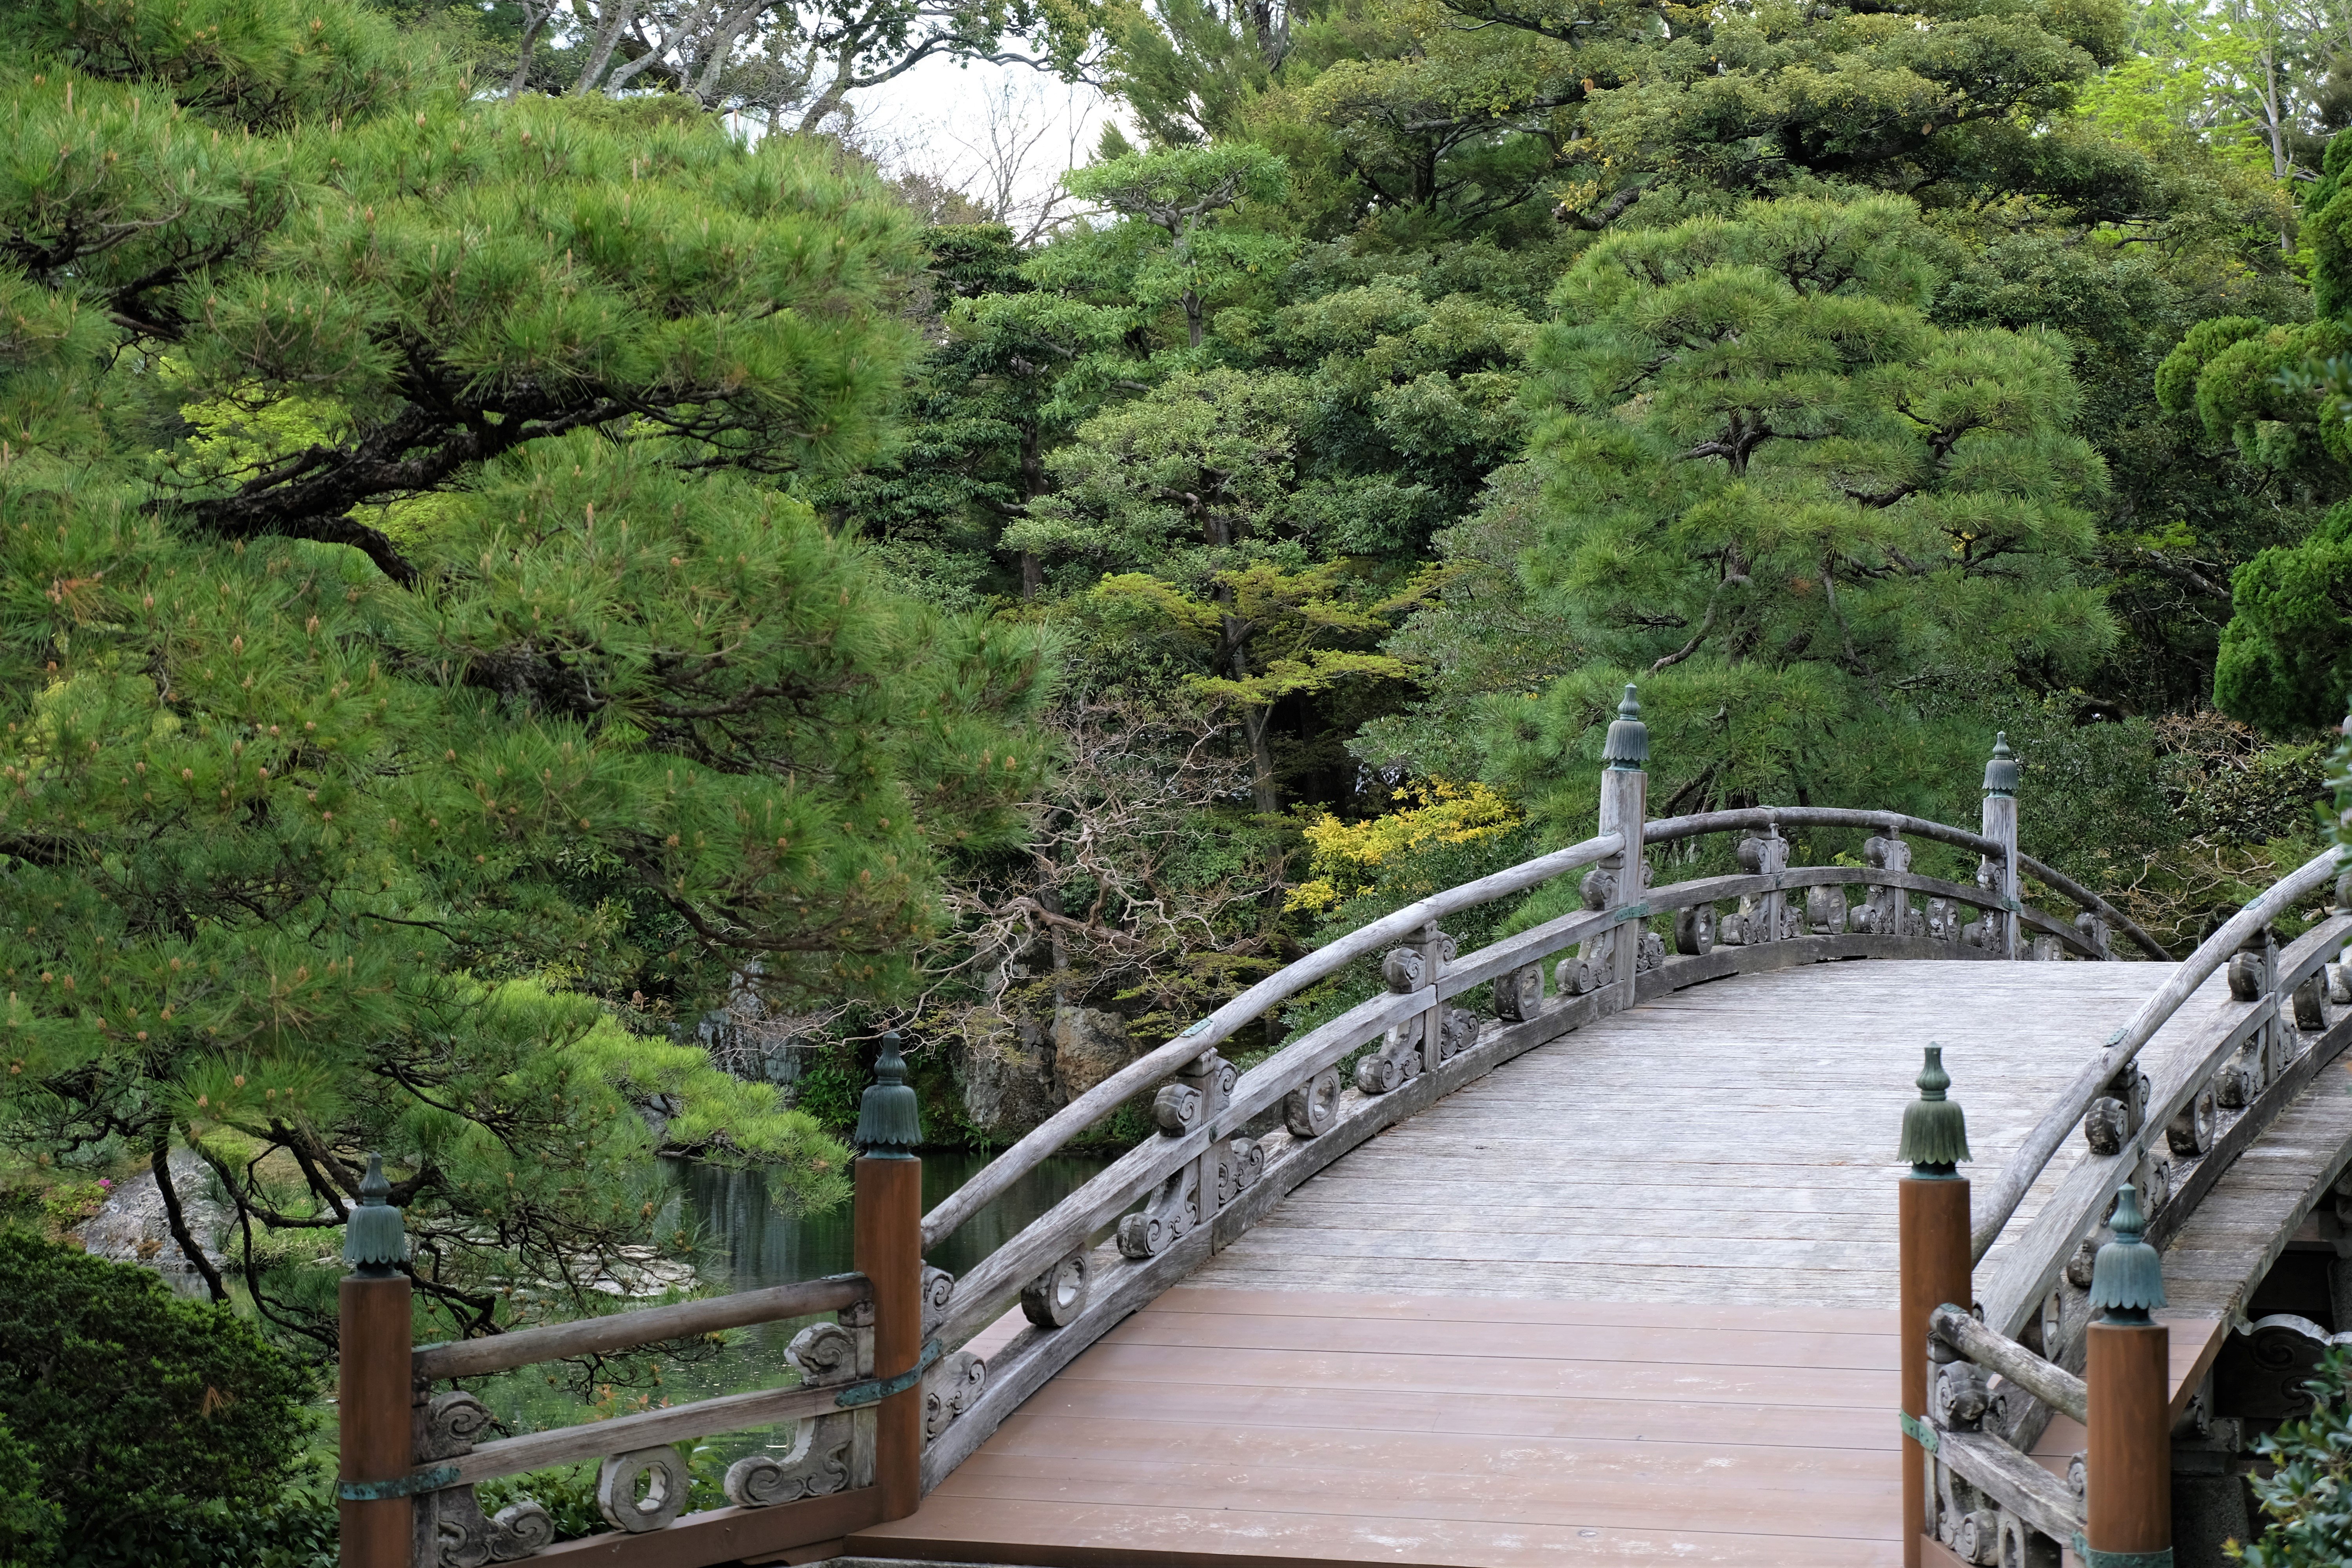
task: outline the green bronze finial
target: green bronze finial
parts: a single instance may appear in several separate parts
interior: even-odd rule
[[[2127,1183],[2120,1187],[2111,1226],[2113,1239],[2097,1250],[2088,1304],[2093,1310],[2105,1309],[2106,1323],[2144,1326],[2151,1321],[2147,1310],[2166,1304],[2158,1249],[2144,1240],[2145,1222],[2135,1188]]]
[[[2021,775],[2021,768],[2009,744],[2004,732],[1997,732],[1996,744],[1985,768],[1982,789],[1987,793],[2011,795],[2017,793]]]
[[[922,1142],[917,1092],[906,1083],[906,1069],[897,1032],[885,1034],[876,1066],[876,1081],[864,1091],[854,1142],[861,1153],[868,1158],[908,1159]]]
[[[1610,768],[1639,770],[1649,755],[1646,727],[1642,721],[1634,685],[1628,683],[1615,720],[1612,722],[1607,732],[1602,760]]]
[[[1921,1098],[1905,1106],[1897,1158],[1911,1162],[1916,1178],[1952,1178],[1958,1163],[1972,1158],[1968,1148],[1963,1108],[1946,1097],[1951,1080],[1941,1061],[1941,1045],[1932,1043],[1924,1047],[1924,1066],[1916,1081]]]
[[[360,1203],[349,1214],[342,1250],[343,1260],[360,1274],[378,1277],[392,1274],[407,1255],[401,1211],[389,1203],[390,1184],[382,1169],[380,1154],[371,1153],[360,1190]]]

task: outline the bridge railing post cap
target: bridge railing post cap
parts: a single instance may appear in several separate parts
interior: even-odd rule
[[[1923,1067],[1916,1080],[1920,1098],[1905,1106],[1897,1157],[1913,1164],[1915,1175],[1953,1175],[1958,1163],[1970,1160],[1962,1106],[1947,1098],[1951,1080],[1942,1062],[1940,1043],[1928,1043],[1924,1048]]]
[[[407,1256],[402,1211],[389,1203],[391,1184],[383,1173],[380,1153],[371,1152],[359,1191],[360,1202],[348,1215],[342,1249],[343,1262],[359,1272],[379,1275],[391,1273]]]
[[[2127,1183],[2119,1186],[2116,1209],[2110,1224],[2113,1238],[2096,1251],[2087,1305],[2104,1311],[2107,1322],[2135,1325],[2148,1323],[2148,1309],[2165,1305],[2160,1258],[2156,1248],[2145,1240],[2146,1223],[2135,1186]]]
[[[883,1036],[876,1067],[876,1080],[864,1090],[853,1141],[860,1153],[871,1158],[909,1158],[923,1142],[917,1090],[906,1083],[906,1067],[901,1054],[899,1036],[894,1031]]]
[[[1638,770],[1649,756],[1648,738],[1633,683],[1628,683],[1618,709],[1618,717],[1610,725],[1605,741],[1602,760],[1611,768]]]
[[[2021,778],[2021,767],[2007,741],[2005,731],[1997,732],[1996,743],[1984,770],[1982,789],[1985,793],[2011,795],[2017,793]]]

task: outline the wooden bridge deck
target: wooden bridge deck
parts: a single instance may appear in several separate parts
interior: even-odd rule
[[[908,1518],[852,1537],[851,1550],[887,1557],[1089,1568],[1235,1564],[1513,1564],[1553,1561],[1861,1566],[1898,1563],[1893,1139],[1925,1041],[1943,1040],[1981,1177],[1997,1170],[2061,1088],[2168,973],[2167,965],[1875,962],[1811,965],[1696,987],[1622,1013],[1526,1055],[1339,1160],[1192,1277],[1105,1337],[1036,1395]],[[2055,1159],[2011,1236],[2080,1152]],[[2204,1016],[2200,997],[2168,1034]]]

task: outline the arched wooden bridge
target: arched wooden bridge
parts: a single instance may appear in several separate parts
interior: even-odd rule
[[[1646,820],[1643,736],[1630,700],[1611,738],[1597,837],[1404,910],[1289,967],[1070,1105],[921,1220],[928,1247],[1115,1107],[1153,1089],[1160,1131],[959,1279],[924,1274],[919,1507],[910,1436],[891,1436],[916,1334],[867,1327],[894,1288],[862,1251],[862,1276],[415,1352],[417,1443],[403,1481],[346,1480],[347,1498],[413,1497],[416,1563],[541,1558],[668,1565],[847,1557],[1059,1568],[1592,1563],[1900,1565],[1902,1466],[1928,1468],[1930,1534],[1911,1560],[2057,1566],[2082,1528],[2080,1396],[1999,1377],[1932,1415],[1935,1457],[1904,1458],[1896,1374],[1895,1134],[1927,1041],[1940,1041],[1973,1143],[1975,1296],[2003,1355],[2081,1371],[2090,1258],[2121,1183],[2145,1197],[2170,1299],[2176,1562],[2193,1568],[2252,1529],[2240,1480],[2253,1431],[2290,1412],[2327,1340],[2352,1330],[2352,1021],[2333,851],[2288,876],[2178,962],[2095,896],[2016,850],[2017,765],[1997,751],[1978,830],[1852,809],[1764,808]],[[822,1307],[842,1319],[795,1342],[803,1386],[474,1446],[466,1394],[432,1394],[436,1380]],[[612,1534],[551,1546],[529,1504],[484,1520],[471,1481],[623,1449]],[[659,1442],[805,1416],[791,1450],[730,1473],[733,1508],[679,1519],[659,1509]],[[1329,976],[1378,958],[1384,989],[1240,1072],[1221,1052],[1235,1033]],[[1583,909],[1465,953],[1443,932],[1449,915],[1580,873]],[[1791,833],[1865,837],[1858,864],[1790,865]],[[1713,834],[1736,834],[1739,873],[1664,884]],[[1973,858],[1963,880],[1913,870],[1918,843]],[[2025,879],[2076,908],[2062,917],[2021,900]],[[2147,962],[2105,963],[2127,940]]]

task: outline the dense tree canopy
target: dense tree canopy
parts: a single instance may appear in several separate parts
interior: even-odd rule
[[[821,1203],[842,1190],[841,1151],[768,1089],[719,1073],[701,1048],[625,1028],[698,1016],[743,993],[782,1006],[903,986],[909,944],[937,921],[936,857],[1003,837],[1041,757],[1022,722],[1043,674],[1036,639],[908,599],[782,486],[871,453],[882,405],[915,346],[895,307],[917,243],[904,209],[821,147],[778,137],[751,149],[664,105],[483,104],[363,8],[225,4],[174,12],[61,4],[11,12],[6,88],[20,156],[0,197],[10,310],[0,521],[10,596],[0,854],[6,860],[7,1136],[48,1156],[135,1151],[168,1185],[169,1148],[192,1142],[236,1203],[245,1283],[287,1327],[319,1334],[315,1279],[273,1280],[256,1231],[337,1226],[368,1148],[394,1160],[431,1297],[467,1327],[491,1322],[503,1279],[594,1281],[629,1247],[672,1240],[642,1107],[661,1106],[667,1147],[771,1163],[785,1194]]]

